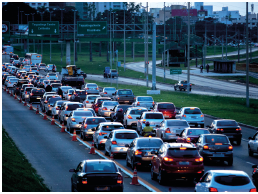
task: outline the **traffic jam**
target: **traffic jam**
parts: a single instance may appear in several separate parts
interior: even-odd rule
[[[99,154],[103,159],[89,159],[78,162],[78,166],[72,166],[67,171],[71,172],[71,191],[124,191],[124,181],[123,172],[132,178],[131,185],[144,185],[153,192],[152,182],[148,186],[142,177],[136,175],[142,172],[160,185],[169,186],[174,181],[180,181],[184,184],[194,184],[192,192],[257,192],[258,180],[258,170],[255,164],[250,167],[251,177],[246,171],[226,169],[226,166],[233,167],[235,158],[234,148],[242,145],[242,127],[237,121],[230,119],[213,119],[210,125],[205,125],[205,115],[199,107],[183,107],[178,110],[173,102],[155,102],[152,96],[135,96],[131,89],[117,89],[113,87],[100,87],[96,83],[86,82],[85,74],[78,75],[73,71],[77,68],[69,67],[63,68],[62,72],[67,69],[68,74],[60,74],[54,64],[45,64],[34,60],[30,53],[26,53],[25,57],[20,58],[12,54],[10,62],[2,63],[2,88],[10,97],[28,107],[28,111],[32,110],[44,119],[49,120],[51,125],[56,125],[61,128],[60,132],[67,133],[72,136],[72,141],[79,141],[89,148],[89,154]],[[248,139],[248,153],[243,153],[249,156],[255,156],[258,152],[258,132]],[[206,170],[207,166],[219,164],[215,169]]]

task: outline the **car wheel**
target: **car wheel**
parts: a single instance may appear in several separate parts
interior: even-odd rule
[[[181,87],[179,90],[182,91]]]
[[[236,139],[237,145],[241,145],[241,139],[238,139],[237,141]]]
[[[109,156],[109,154],[105,148],[105,156]]]
[[[163,185],[165,182],[165,176],[163,170],[162,172],[160,168],[158,176],[158,181],[160,185]]]
[[[154,172],[154,168],[152,164],[151,171],[151,178],[152,180],[156,180],[157,178],[157,176]]]
[[[84,134],[82,132],[82,137],[83,141],[86,141],[86,138]]]
[[[130,167],[130,163],[129,163],[127,155],[126,156],[126,166]]]
[[[64,120],[64,125],[67,125],[67,121]]]
[[[177,91],[177,90],[174,86],[174,90]]]
[[[233,158],[230,159],[226,162],[228,162],[228,166],[232,166],[233,164]]]
[[[253,152],[249,146],[248,148],[248,152],[249,156],[253,156]]]
[[[71,192],[72,192],[76,191],[74,189],[74,187],[71,180]]]
[[[191,88],[188,90],[191,91]]]
[[[204,128],[204,124],[199,125],[202,127],[200,128]]]
[[[72,133],[73,133],[73,128],[69,127],[69,132]]]

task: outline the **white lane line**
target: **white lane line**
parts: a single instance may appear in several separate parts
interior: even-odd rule
[[[247,142],[248,142],[250,141],[243,138],[241,139]]]
[[[256,164],[249,162],[245,162],[252,165],[254,165]]]

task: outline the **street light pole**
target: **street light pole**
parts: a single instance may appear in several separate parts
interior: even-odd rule
[[[26,49],[26,53],[28,51],[29,53],[29,43],[28,34],[27,36],[27,40]],[[28,24],[28,16],[31,14],[25,14],[27,17],[27,26]],[[29,35],[29,32],[28,33]]]
[[[18,33],[19,31],[19,6],[18,8]],[[18,38],[18,42],[19,44],[19,40]]]
[[[227,59],[227,24],[228,16],[226,16],[226,61]]]
[[[63,51],[63,45],[62,47],[63,43],[63,35],[62,31],[63,17],[63,10],[65,9],[60,9],[61,13],[61,67],[62,65]]]
[[[125,63],[126,53],[126,47],[125,43],[126,45],[125,40],[125,2],[124,4],[124,72],[125,70],[126,63],[125,65],[126,61]]]
[[[165,81],[165,58],[166,44],[166,30],[165,26],[166,22],[165,21],[165,1],[164,4],[164,49],[163,60],[164,74],[164,83]]]
[[[50,39],[50,62],[51,62],[51,58],[52,48],[52,44],[51,43],[52,43]],[[54,11],[49,11],[50,13],[50,22],[51,20],[51,15],[53,12]],[[50,37],[51,39],[51,34]]]
[[[33,39],[33,42],[34,52],[35,54],[35,39]],[[34,21],[34,14],[36,13],[31,13],[32,17],[32,21]]]
[[[112,27],[111,20],[111,13],[112,13],[110,9],[110,71],[112,68],[112,48],[111,35],[112,32],[111,27]],[[111,85],[112,87],[112,76],[110,80]]]
[[[146,15],[147,13],[146,19],[147,23],[146,28],[146,42],[147,40],[146,44],[147,48],[146,46],[146,59],[147,65],[146,63],[147,67],[147,71],[146,76],[147,88],[148,86],[148,76],[149,68],[148,53],[148,1],[147,3],[147,10]]]
[[[249,42],[248,37],[248,29],[249,31],[248,26],[248,2],[246,2],[246,106],[249,107],[249,55],[248,46]]]
[[[187,45],[188,43],[187,52],[187,66],[188,64],[187,69],[187,92],[189,95],[190,83],[190,13],[189,15],[190,9],[190,2],[188,2],[188,41]],[[206,33],[205,34],[205,41],[206,39]],[[204,31],[206,32],[206,30]]]
[[[21,25],[22,23],[22,15],[23,11],[20,11],[21,15]],[[23,46],[22,43],[22,38],[21,40],[21,50]],[[21,36],[21,33],[20,34]]]
[[[72,8],[72,10],[74,13],[74,66],[75,64],[75,43],[76,45],[75,40],[75,29],[76,25],[75,27],[76,23],[75,25],[76,15],[76,11],[78,10],[73,10]]]

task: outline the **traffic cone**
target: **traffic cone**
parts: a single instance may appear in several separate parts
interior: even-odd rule
[[[26,99],[24,102],[24,106],[27,106]]]
[[[55,120],[53,115],[51,122],[51,125],[55,125]]]
[[[6,85],[4,88],[4,91],[6,91]]]
[[[17,96],[15,92],[14,99],[17,99]]]
[[[65,132],[65,127],[63,122],[62,127],[60,132]]]
[[[72,138],[72,141],[77,141],[76,132],[75,128],[74,130]]]
[[[8,94],[9,94],[9,90],[8,87],[6,91],[7,93]]]
[[[19,101],[19,103],[22,103],[22,100],[20,96]]]
[[[13,96],[12,91],[11,89],[10,94],[10,96]]]
[[[32,104],[30,104],[29,110],[33,110]]]
[[[43,120],[47,120],[47,116],[45,112],[44,115]]]
[[[111,160],[115,159],[114,158],[113,152],[111,152],[110,159]]]
[[[138,181],[137,170],[136,171],[136,167],[135,165],[134,171],[134,175],[132,179],[132,182],[129,184],[134,185],[140,185]]]
[[[39,114],[39,108],[38,105],[35,113],[35,114]]]
[[[90,150],[89,154],[96,154],[95,151],[94,145],[94,141],[92,141],[91,149]]]

